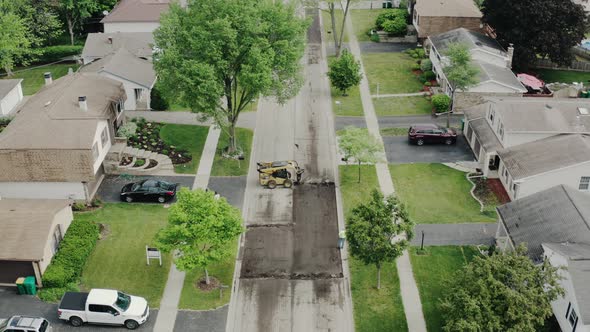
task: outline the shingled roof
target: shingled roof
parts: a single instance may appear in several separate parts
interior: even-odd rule
[[[170,0],[120,0],[110,13],[101,20],[101,23],[122,22],[160,22],[160,15],[168,10],[171,2]]]

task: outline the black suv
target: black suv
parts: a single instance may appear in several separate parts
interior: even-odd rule
[[[422,125],[415,125],[410,127],[408,133],[408,138],[410,143],[414,143],[420,146],[426,144],[439,143],[439,144],[443,143],[447,145],[455,144],[457,139],[457,134],[454,129],[442,127],[434,124],[424,124]]]

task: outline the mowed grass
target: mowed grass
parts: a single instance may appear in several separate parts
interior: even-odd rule
[[[159,307],[160,302],[166,282],[171,262],[171,256],[163,253],[163,265],[159,266],[158,260],[151,260],[150,265],[146,264],[145,245],[152,245],[156,233],[167,224],[168,210],[161,205],[151,204],[136,204],[116,203],[114,204],[106,204],[102,208],[92,212],[76,213],[74,218],[88,220],[107,225],[106,237],[99,240],[82,273],[82,288],[86,290],[94,288],[108,288],[121,290],[130,294],[145,297],[151,307]]]
[[[340,184],[340,188],[344,205],[344,215],[347,216],[352,209],[360,203],[367,202],[370,198],[370,194],[373,189],[379,189],[379,187],[375,165],[361,165],[361,183],[358,182],[358,165],[339,165]]]
[[[44,77],[44,72],[51,72],[53,80],[55,80],[67,74],[69,68],[72,68],[74,72],[78,69],[79,65],[73,63],[71,64],[55,64],[32,69],[20,68],[15,69],[15,74],[8,79],[23,79],[22,83],[21,83],[24,95],[32,95],[38,92],[45,84]],[[2,78],[9,78],[7,77],[2,75]]]
[[[174,167],[176,173],[196,173],[200,160],[208,132],[209,127],[192,125],[166,124],[160,129],[160,136],[167,144],[172,145],[180,149],[187,150],[192,156],[192,160],[189,162],[184,164],[176,165]]]
[[[362,103],[360,95],[360,89],[358,85],[349,89],[346,96],[343,96],[342,92],[333,86],[331,84],[331,91],[333,112],[334,112],[336,116],[362,116],[364,115]],[[335,60],[335,56],[330,56],[327,61],[330,63]],[[361,59],[356,59],[359,61]]]
[[[391,94],[410,93],[421,92],[423,85],[412,72],[412,65],[417,61],[404,53],[398,52],[393,53],[371,53],[363,54],[362,59],[365,71],[369,84],[370,92],[372,95],[377,94],[377,84],[379,84],[379,94]]]
[[[321,10],[322,23],[323,27],[323,37],[325,42],[330,43],[334,43],[334,33],[332,29],[332,20],[329,11],[325,10]],[[336,24],[336,31],[338,39],[340,39],[340,33],[342,28],[343,12],[339,9],[335,9],[334,13]],[[344,43],[348,42],[348,35],[345,27],[343,41]],[[340,7],[337,5],[336,3],[336,7]]]
[[[462,267],[470,262],[475,256],[479,254],[475,247],[467,246],[440,246],[435,247],[426,247],[426,254],[418,255],[417,252],[419,248],[415,247],[410,248],[410,257],[413,271],[419,291],[422,307],[426,322],[428,331],[433,332],[442,331],[443,322],[443,318],[438,306],[440,300],[444,297],[447,284]]]
[[[223,285],[230,286],[230,288],[223,289],[223,295],[221,299],[219,289],[206,292],[199,289],[197,283],[205,277],[204,269],[197,269],[187,272],[184,282],[179,305],[179,309],[204,310],[213,309],[229,303],[233,281],[234,266],[237,253],[237,239],[229,244],[229,247],[232,252],[230,256],[218,263],[212,265],[208,268],[209,276],[217,278]]]
[[[349,10],[352,20],[354,32],[356,37],[359,42],[364,41],[370,41],[370,38],[367,32],[375,27],[375,23],[378,15],[387,9],[380,9],[376,8],[371,10],[367,9],[359,9]],[[379,6],[382,4],[379,2],[374,6]]]
[[[388,128],[384,128],[380,130],[382,136],[406,136],[408,133],[409,128],[397,128],[392,127]]]
[[[556,82],[567,83],[578,82],[582,82],[587,84],[590,80],[590,72],[582,72],[561,70],[541,69],[536,69],[537,74],[539,75],[540,79],[548,83]]]
[[[398,274],[395,263],[384,263],[381,270],[381,289],[376,289],[377,281],[377,268],[373,265],[365,265],[356,259],[352,258],[348,261],[351,275],[351,289],[353,300],[355,328],[356,332],[399,332],[408,330],[401,298]]]
[[[417,223],[456,223],[479,222],[494,222],[496,219],[480,212],[480,204],[469,194],[472,186],[465,177],[465,173],[458,171],[441,164],[403,164],[399,165],[390,165],[390,170],[396,191],[401,201],[404,202],[413,221]]]
[[[222,131],[218,144],[217,149],[212,168],[211,176],[240,176],[247,175],[248,171],[253,135],[253,130],[242,128],[236,128],[235,132],[236,134],[237,146],[242,149],[244,156],[244,160],[225,158],[222,156],[222,152],[229,146],[229,137],[226,131]]]
[[[411,96],[407,97],[373,98],[373,102],[377,116],[393,116],[416,115],[428,115],[432,113],[432,105],[429,99],[422,96]]]

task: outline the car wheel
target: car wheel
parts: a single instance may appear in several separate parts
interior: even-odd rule
[[[125,327],[130,330],[133,330],[138,328],[139,326],[138,322],[137,322],[133,320],[129,320],[125,321]]]
[[[83,323],[82,319],[78,317],[74,316],[70,318],[69,321],[72,326],[77,327],[81,326]]]
[[[418,139],[416,142],[416,143],[418,146],[422,146],[424,144],[424,140],[422,139]]]
[[[287,179],[286,181],[285,179],[284,186],[286,188],[291,188],[293,184],[291,180]]]
[[[158,197],[157,201],[160,203],[164,203],[166,201],[164,197],[160,196],[161,197]]]
[[[274,180],[270,180],[267,185],[268,185],[268,188],[272,189],[276,188],[276,182]]]
[[[126,196],[125,199],[126,202],[129,203],[133,202],[133,198],[129,196]]]
[[[445,142],[446,145],[450,145],[453,144],[453,140],[451,139],[446,139]]]

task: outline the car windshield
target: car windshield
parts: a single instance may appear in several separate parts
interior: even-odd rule
[[[131,191],[135,191],[140,190],[138,189],[142,186],[138,183],[136,183],[132,185],[131,190]]]
[[[117,292],[117,300],[114,305],[123,311],[125,311],[129,308],[131,301],[131,297],[128,295],[121,292]]]

